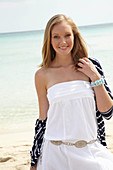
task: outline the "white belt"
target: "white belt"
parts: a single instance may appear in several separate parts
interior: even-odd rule
[[[62,144],[70,146],[74,145],[75,147],[80,148],[84,147],[88,144],[91,144],[97,141],[97,139],[93,139],[95,140],[92,140],[88,142],[84,140],[81,140],[74,143],[67,142],[59,141],[50,140],[51,143],[55,145],[61,145]]]

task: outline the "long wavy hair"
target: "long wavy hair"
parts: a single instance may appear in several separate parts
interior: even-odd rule
[[[77,65],[79,58],[87,57],[88,59],[88,53],[86,48],[86,44],[83,38],[82,38],[76,25],[70,18],[62,14],[58,14],[58,15],[53,16],[48,22],[46,26],[44,34],[44,38],[42,50],[42,56],[43,60],[41,64],[38,66],[43,67],[47,67],[45,68],[49,67],[50,63],[54,60],[56,53],[51,44],[51,32],[53,27],[57,24],[62,23],[60,22],[65,21],[71,26],[74,36],[74,43],[73,48],[71,52],[72,57],[74,62],[75,68],[76,70],[77,66]]]

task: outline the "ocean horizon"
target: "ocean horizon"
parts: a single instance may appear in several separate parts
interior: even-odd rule
[[[88,25],[84,25],[76,26],[80,29],[84,29],[90,27],[90,28],[93,27],[91,28],[98,27],[104,27],[105,29],[106,25],[108,27],[109,26],[113,26],[113,22],[109,22],[111,23],[104,23],[96,24]],[[44,32],[44,29],[38,29],[36,30],[37,29],[33,30],[20,31],[6,32],[0,32],[0,35],[5,34],[13,34],[17,33],[15,34],[21,33],[25,33],[32,32],[30,33],[34,32],[34,33],[38,31],[39,32]]]
[[[6,33],[0,33],[0,91],[1,89],[0,96],[0,126],[1,130],[0,131],[7,130],[11,128],[17,128],[20,126],[33,126],[38,116],[38,101],[35,88],[34,81],[34,76],[37,69],[42,60],[41,53],[42,46],[43,42],[43,38],[44,30],[33,30],[31,31],[14,32]],[[113,77],[112,73],[113,69],[113,23],[106,23],[104,24],[90,25],[82,26],[78,26],[81,34],[85,40],[87,44],[88,48],[89,57],[98,59],[101,64],[103,68],[106,78],[111,90],[113,91]]]

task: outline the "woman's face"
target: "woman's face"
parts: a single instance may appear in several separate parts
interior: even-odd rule
[[[66,21],[62,21],[61,23],[55,25],[52,30],[51,33],[51,42],[52,46],[56,53],[56,57],[58,55],[71,55],[71,51],[73,47],[74,43],[74,37],[73,32],[71,27]]]

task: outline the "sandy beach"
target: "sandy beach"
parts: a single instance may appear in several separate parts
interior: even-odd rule
[[[30,166],[30,155],[29,153],[31,149],[33,139],[34,131],[33,127],[21,127],[18,129],[10,129],[10,131],[0,134],[0,169],[5,170],[28,170]]]
[[[30,166],[30,154],[29,154],[32,144],[34,132],[34,127],[30,127],[31,126],[27,127],[20,127],[17,129],[11,129],[7,132],[3,133],[3,131],[0,135],[0,169],[5,170],[28,170]],[[107,121],[105,121],[106,125],[106,134],[107,140],[108,148],[113,154],[113,117],[111,120]]]

